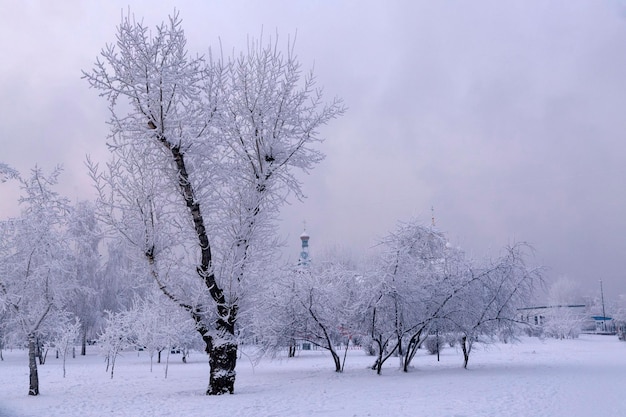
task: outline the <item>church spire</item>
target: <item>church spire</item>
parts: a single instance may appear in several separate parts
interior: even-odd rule
[[[300,257],[297,265],[305,267],[308,266],[310,262],[309,249],[309,236],[306,230],[306,222],[304,222],[304,231],[300,236],[301,244],[301,248]]]

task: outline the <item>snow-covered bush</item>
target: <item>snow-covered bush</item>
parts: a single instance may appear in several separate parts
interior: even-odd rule
[[[436,355],[434,354],[440,353],[443,348],[443,344],[444,342],[442,338],[437,335],[429,335],[426,339],[423,345],[431,355]]]
[[[459,337],[460,338],[458,334],[449,332],[451,333],[447,333],[444,335],[445,343],[447,343],[450,348],[454,348],[459,341]]]

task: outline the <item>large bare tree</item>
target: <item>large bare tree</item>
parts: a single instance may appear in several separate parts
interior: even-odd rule
[[[92,170],[108,220],[140,250],[154,279],[163,293],[191,315],[205,343],[211,368],[208,394],[233,393],[237,352],[236,326],[245,291],[259,261],[270,251],[277,211],[289,193],[302,197],[299,183],[294,175],[294,167],[308,172],[323,157],[313,146],[320,141],[317,129],[344,111],[339,100],[325,105],[311,75],[302,78],[301,69],[290,45],[284,54],[272,43],[250,41],[246,51],[227,60],[189,56],[179,16],[175,14],[151,32],[145,25],[125,16],[118,28],[116,44],[105,47],[93,70],[83,76],[109,100],[111,113],[109,146],[114,157],[105,169],[100,169],[94,164]]]

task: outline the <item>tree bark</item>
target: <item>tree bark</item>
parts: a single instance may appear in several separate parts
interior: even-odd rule
[[[36,361],[37,357],[36,353],[37,347],[36,339],[35,335],[31,334],[28,336],[29,358],[29,390],[28,394],[34,396],[39,395],[39,383],[37,365]]]
[[[207,344],[207,351],[209,355],[210,371],[210,377],[209,386],[206,393],[208,395],[220,395],[228,393],[233,395],[236,372],[235,370],[237,357],[237,350],[238,346],[235,340],[234,334],[228,331],[224,331],[221,336],[212,339],[210,346]]]

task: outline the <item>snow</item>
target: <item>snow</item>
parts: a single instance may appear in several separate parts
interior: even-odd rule
[[[441,361],[421,350],[415,360],[415,368],[409,373],[399,372],[395,358],[389,360],[380,377],[367,368],[374,360],[360,350],[349,351],[344,374],[335,374],[330,356],[324,351],[299,351],[296,358],[267,360],[254,367],[244,356],[238,360],[236,394],[214,397],[204,395],[208,381],[208,359],[200,352],[193,354],[186,365],[182,363],[180,355],[170,355],[168,377],[165,379],[165,363],[156,365],[151,373],[148,352],[125,351],[119,358],[114,379],[105,370],[105,363],[94,346],[86,357],[67,358],[67,378],[62,378],[62,359],[56,359],[50,351],[46,364],[39,367],[41,396],[28,397],[28,371],[26,351],[3,351],[5,361],[0,362],[0,417],[109,416],[367,416],[507,416],[541,416],[562,417],[591,416],[626,416],[626,393],[623,388],[626,375],[626,344],[613,336],[582,335],[575,340],[523,338],[520,343],[477,346],[470,359],[468,370],[462,369],[462,353],[455,348],[446,347],[441,353]]]

